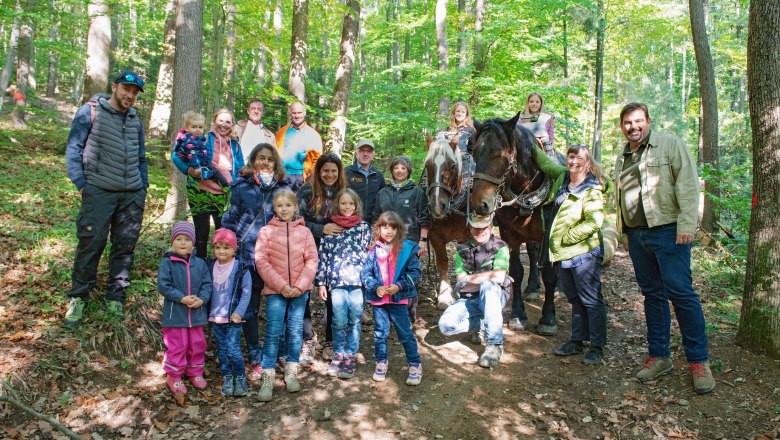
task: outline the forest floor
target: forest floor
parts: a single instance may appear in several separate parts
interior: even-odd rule
[[[159,296],[155,290],[156,267],[167,240],[165,231],[153,224],[165,194],[165,172],[153,169],[144,232],[139,244],[125,320],[119,324],[106,319],[100,301],[91,301],[85,324],[73,331],[60,325],[67,304],[62,294],[69,287],[78,196],[65,175],[63,154],[67,126],[54,117],[32,126],[33,134],[11,131],[0,121],[0,188],[0,376],[14,387],[0,398],[15,397],[35,410],[51,416],[85,439],[257,439],[352,439],[537,439],[761,439],[780,438],[780,362],[745,351],[735,344],[735,320],[720,313],[724,304],[738,307],[738,299],[710,281],[708,272],[693,273],[707,316],[711,358],[717,384],[713,394],[697,395],[691,386],[676,324],[673,328],[674,373],[643,385],[633,378],[647,354],[642,302],[627,253],[619,251],[601,275],[609,313],[608,344],[604,361],[594,368],[581,364],[581,356],[560,358],[551,354],[569,335],[570,307],[563,298],[556,298],[559,335],[547,338],[530,332],[516,333],[505,327],[504,355],[498,367],[488,371],[475,365],[483,348],[470,342],[470,336],[444,338],[436,326],[440,313],[432,304],[433,279],[426,275],[421,282],[420,320],[415,330],[424,366],[424,379],[418,387],[407,387],[403,349],[391,335],[389,376],[384,383],[373,382],[373,326],[363,326],[361,349],[367,361],[350,381],[325,377],[326,362],[319,360],[301,374],[302,392],[288,395],[278,374],[273,401],[266,403],[256,401],[257,384],[246,398],[224,398],[219,392],[221,380],[211,346],[208,354],[209,388],[203,392],[190,391],[185,406],[178,406],[168,393],[160,363],[163,354],[159,332]],[[52,425],[22,412],[15,406],[0,402],[0,438],[65,438]],[[531,323],[540,317],[541,300],[526,303]],[[322,334],[322,303],[313,300],[315,327]],[[707,259],[707,252],[697,250],[695,259]],[[103,260],[100,278],[104,279],[106,268]]]

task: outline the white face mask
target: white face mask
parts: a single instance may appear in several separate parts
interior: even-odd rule
[[[257,175],[259,179],[262,183],[266,185],[270,185],[272,182],[274,176],[273,173],[266,173],[258,172]]]

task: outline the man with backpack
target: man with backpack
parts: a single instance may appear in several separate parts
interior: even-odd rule
[[[123,317],[124,291],[129,286],[135,246],[140,232],[148,183],[148,168],[145,152],[143,124],[134,107],[139,93],[143,92],[144,80],[133,71],[124,71],[115,78],[111,86],[112,94],[96,94],[76,112],[68,138],[66,150],[66,164],[69,177],[81,194],[82,204],[76,221],[78,242],[74,259],[71,290],[67,294],[71,299],[64,321],[66,326],[76,326],[81,323],[90,291],[96,284],[98,264],[111,233],[111,247],[106,297],[106,309],[108,316],[119,320]]]

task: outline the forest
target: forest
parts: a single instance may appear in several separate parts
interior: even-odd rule
[[[671,0],[630,2],[621,0],[145,0],[0,0],[0,148],[7,158],[0,166],[0,343],[5,356],[0,361],[0,421],[8,438],[186,438],[194,427],[208,437],[329,438],[780,438],[780,276],[780,231],[776,222],[780,201],[780,6],[778,0]],[[530,92],[538,92],[553,116],[557,150],[579,142],[590,146],[593,156],[609,171],[626,144],[618,122],[621,107],[630,101],[648,104],[653,129],[682,137],[696,160],[703,189],[700,224],[693,253],[694,286],[702,298],[712,345],[718,397],[686,395],[685,375],[644,388],[630,379],[644,342],[641,301],[627,252],[619,252],[603,273],[610,312],[611,355],[595,374],[548,356],[557,341],[524,334],[512,335],[509,362],[488,374],[473,368],[474,352],[466,342],[447,342],[433,329],[438,315],[431,299],[421,314],[432,325],[416,330],[430,363],[430,380],[419,394],[397,386],[377,387],[368,380],[339,386],[310,371],[307,396],[262,404],[223,399],[216,391],[196,396],[185,409],[172,404],[162,391],[159,366],[162,350],[157,314],[156,263],[165,248],[170,221],[188,217],[182,174],[170,164],[171,144],[186,111],[201,111],[208,119],[223,107],[245,120],[251,99],[265,102],[264,124],[274,131],[288,122],[287,105],[298,100],[306,105],[306,120],[321,134],[325,148],[352,164],[356,140],[369,138],[376,146],[375,165],[385,172],[393,156],[411,156],[414,181],[419,179],[426,150],[425,137],[447,127],[452,103],[466,101],[475,119],[510,118],[521,111]],[[143,76],[146,85],[135,106],[144,124],[151,182],[126,319],[118,325],[107,319],[70,333],[60,327],[76,241],[74,226],[81,198],[65,174],[65,144],[74,112],[94,94],[108,91],[115,74],[130,69]],[[568,303],[560,298],[555,302],[561,316],[568,314]],[[436,288],[429,273],[424,281],[430,298]],[[386,405],[398,412],[393,416],[373,413]],[[489,407],[499,412],[498,421],[488,421]]]

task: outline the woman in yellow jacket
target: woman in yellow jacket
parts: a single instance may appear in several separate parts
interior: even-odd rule
[[[548,252],[549,259],[557,268],[560,285],[572,307],[572,334],[570,340],[554,351],[555,355],[566,356],[583,353],[583,341],[590,341],[590,346],[582,362],[588,365],[599,364],[603,357],[603,350],[606,343],[606,308],[601,290],[600,268],[603,257],[603,250],[600,230],[604,219],[603,208],[603,193],[607,190],[601,175],[601,168],[592,158],[586,145],[576,144],[567,149],[567,167],[556,164],[539,149],[534,151],[537,164],[548,177],[555,179],[547,202],[549,206],[544,220],[547,246],[542,249]]]

